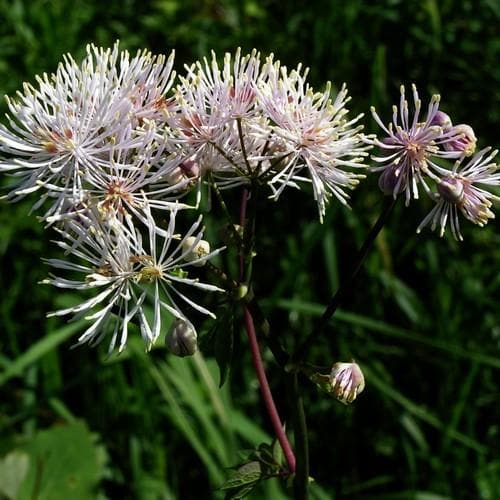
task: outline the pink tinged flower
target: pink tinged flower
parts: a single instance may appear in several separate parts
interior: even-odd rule
[[[353,362],[347,363],[338,362],[333,365],[330,375],[330,384],[332,392],[338,400],[345,404],[352,403],[356,398],[364,389],[365,383],[363,374],[358,364]]]
[[[431,126],[438,126],[445,130],[452,126],[452,122],[451,119],[448,114],[447,114],[440,110],[438,110],[435,114],[433,118],[430,123]]]
[[[461,151],[466,156],[471,156],[475,152],[476,148],[477,140],[473,130],[469,125],[463,124],[458,125],[454,126],[449,129],[455,131],[458,135],[452,140],[444,142],[443,146],[446,151]]]
[[[181,179],[174,185],[168,184],[165,178],[176,168],[180,160],[174,155],[169,154],[162,142],[158,143],[151,138],[156,133],[154,129],[141,129],[142,144],[132,149],[123,149],[111,147],[107,160],[102,160],[99,165],[80,177],[82,182],[79,199],[69,205],[79,207],[80,212],[97,205],[103,218],[117,217],[121,219],[130,213],[145,221],[143,209],[146,205],[151,208],[166,210],[177,208],[189,208],[189,206],[175,201],[186,192],[190,182],[186,179]],[[71,217],[71,210],[68,214],[68,200],[72,200],[72,190],[52,186],[47,196],[53,199],[57,198],[43,218],[49,224]]]
[[[457,161],[452,171],[441,170],[442,178],[436,176],[437,186],[437,193],[433,196],[437,203],[432,210],[424,219],[418,227],[417,232],[427,225],[431,225],[433,231],[438,225],[440,229],[440,236],[444,235],[448,222],[453,236],[458,240],[463,240],[460,230],[459,217],[459,212],[473,223],[481,227],[494,217],[494,213],[490,209],[494,200],[499,201],[500,197],[496,196],[479,185],[492,186],[500,185],[500,175],[497,171],[499,166],[492,161],[497,153],[490,148],[486,148],[474,155],[465,165],[463,158]]]
[[[212,50],[212,57],[210,61],[205,58],[188,68],[188,76],[184,83],[188,83],[199,88],[202,92],[213,111],[220,113],[229,120],[236,119],[241,119],[254,116],[254,109],[256,101],[255,87],[260,77],[260,55],[255,49],[249,54],[242,56],[240,47],[233,56],[229,53],[225,54],[222,66],[218,64],[216,54]]]
[[[463,149],[458,149],[451,147],[455,140],[462,137],[462,132],[448,126],[448,117],[444,113],[440,114],[438,109],[440,98],[438,94],[432,96],[424,121],[420,121],[421,103],[416,87],[412,85],[413,98],[415,111],[412,118],[410,116],[408,102],[405,97],[405,89],[402,85],[400,89],[401,95],[399,108],[393,105],[393,115],[392,122],[386,127],[372,106],[371,110],[373,117],[377,123],[387,135],[383,140],[367,138],[365,142],[378,146],[380,151],[380,156],[372,156],[373,160],[381,165],[371,170],[382,172],[389,171],[380,182],[385,193],[393,186],[392,194],[395,197],[404,191],[407,205],[411,198],[417,199],[419,195],[419,184],[423,184],[424,190],[429,191],[425,178],[430,170],[439,168],[433,159],[438,158],[459,158],[463,153]]]
[[[72,221],[66,221],[64,229],[58,229],[62,239],[56,244],[68,253],[80,259],[80,263],[56,259],[47,259],[48,263],[53,267],[83,275],[82,279],[70,280],[61,277],[53,276],[43,282],[62,288],[93,291],[95,295],[81,304],[51,313],[50,316],[74,315],[76,319],[83,317],[92,323],[79,338],[78,344],[88,342],[94,345],[110,334],[111,338],[109,350],[113,350],[118,342],[118,351],[125,349],[131,321],[137,324],[148,349],[155,343],[161,331],[162,311],[166,311],[175,317],[189,323],[180,303],[206,315],[214,317],[211,312],[188,297],[183,289],[194,288],[210,292],[223,290],[215,286],[189,277],[189,266],[195,266],[211,258],[223,249],[218,249],[188,262],[184,261],[202,239],[201,217],[182,238],[175,234],[175,224],[176,210],[172,210],[167,230],[159,229],[147,210],[147,237],[144,241],[139,228],[134,227],[129,216],[122,223],[118,219],[103,221],[98,212],[90,212]],[[145,313],[147,304],[151,304],[152,314],[151,318]],[[193,244],[186,248],[185,241],[194,236]]]
[[[320,220],[322,220],[326,210],[326,205],[333,194],[341,203],[347,204],[348,195],[347,190],[354,188],[364,176],[350,171],[351,168],[358,169],[364,167],[363,163],[367,148],[364,144],[360,133],[362,126],[356,125],[362,114],[352,119],[347,118],[348,111],[345,106],[348,100],[345,84],[336,96],[332,99],[329,83],[324,92],[314,92],[306,80],[308,71],[299,67],[289,73],[285,68],[269,59],[263,71],[266,78],[259,84],[258,97],[263,114],[270,120],[269,128],[264,127],[261,131],[263,137],[272,133],[270,144],[276,139],[280,146],[280,155],[279,168],[274,171],[269,183],[273,193],[272,198],[277,199],[287,186],[298,187],[297,182],[304,181],[312,183],[315,200],[317,201]]]
[[[70,195],[76,203],[83,200],[85,188],[82,178],[90,172],[101,169],[108,160],[111,149],[126,151],[143,145],[143,139],[137,131],[137,126],[144,124],[146,120],[157,118],[158,98],[171,87],[172,75],[173,54],[167,59],[162,56],[154,57],[146,52],[140,52],[132,59],[127,52],[120,52],[117,43],[113,48],[105,50],[91,46],[87,46],[87,57],[79,65],[68,55],[58,67],[55,74],[37,77],[37,86],[25,84],[23,93],[19,92],[16,99],[8,99],[9,111],[9,127],[0,126],[0,151],[9,157],[0,162],[0,171],[12,173],[18,178],[8,197],[15,201],[42,187],[47,197],[54,199],[55,210],[65,202],[61,199]]]
[[[146,49],[137,52],[132,58],[126,50],[121,53],[118,72],[116,79],[117,85],[131,105],[128,118],[133,128],[142,125],[145,120],[161,123],[165,122],[169,116],[177,111],[175,100],[165,97],[173,84],[176,74],[173,70],[174,57],[175,53],[171,52],[168,58],[164,55],[154,55]]]
[[[261,155],[267,141],[252,136],[250,124],[261,119],[260,113],[256,107],[256,95],[255,88],[260,77],[260,56],[255,50],[250,54],[242,56],[239,48],[234,55],[226,54],[221,66],[213,52],[211,60],[204,59],[187,68],[187,76],[180,77],[181,83],[177,89],[176,97],[180,110],[169,122],[171,127],[178,132],[177,140],[190,159],[198,164],[201,173],[213,175],[220,187],[232,187],[249,182],[250,172],[260,160],[254,158]]]

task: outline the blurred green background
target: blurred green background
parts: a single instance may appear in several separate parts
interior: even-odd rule
[[[464,244],[427,231],[417,236],[414,229],[430,208],[426,199],[409,207],[398,206],[357,280],[356,291],[344,301],[330,328],[330,335],[317,344],[310,359],[321,366],[355,357],[365,371],[368,387],[356,403],[348,408],[316,392],[314,386],[303,384],[310,434],[313,499],[500,499],[500,312],[500,237],[496,221],[483,230],[463,222]],[[237,327],[232,380],[219,391],[217,368],[210,354],[187,360],[172,358],[162,346],[146,356],[139,338],[132,339],[125,354],[105,360],[105,348],[69,350],[81,326],[45,319],[45,313],[76,298],[35,284],[48,273],[40,258],[56,254],[49,238],[29,211],[33,199],[17,205],[0,205],[0,499],[210,499],[224,496],[215,491],[227,475],[226,468],[238,462],[237,451],[270,440],[270,426],[263,410],[244,335]],[[87,42],[108,46],[119,38],[123,48],[168,52],[175,47],[177,69],[211,52],[258,49],[265,54],[271,51],[285,64],[311,66],[311,82],[319,88],[329,79],[336,85],[349,84],[352,112],[366,112],[373,103],[386,121],[401,83],[416,83],[424,101],[434,92],[442,93],[442,108],[456,121],[472,124],[481,146],[499,145],[500,101],[500,2],[496,0],[436,0],[202,1],[182,0],[135,1],[0,0],[0,94],[12,94],[37,73],[54,71],[64,52],[82,58]],[[306,333],[348,270],[354,254],[380,210],[383,199],[371,177],[353,195],[351,212],[332,203],[324,224],[319,226],[312,197],[305,193],[287,193],[278,205],[261,206],[258,216],[258,254],[255,264],[256,290],[273,326],[284,333],[291,344]],[[270,381],[286,418],[284,379],[266,352]],[[270,481],[252,497],[259,499],[288,499],[285,487]],[[367,117],[366,128],[373,132],[375,124]],[[219,223],[211,217],[210,231]]]

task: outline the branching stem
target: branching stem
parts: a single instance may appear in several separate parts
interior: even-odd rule
[[[347,280],[343,281],[335,294],[331,299],[326,308],[316,327],[299,347],[294,356],[294,364],[299,365],[307,356],[310,349],[318,337],[324,334],[327,324],[334,314],[343,298],[352,288],[354,280],[362,266],[373,245],[376,238],[387,221],[396,203],[396,199],[388,196],[384,202],[384,206],[379,217],[367,236],[357,255],[354,266]]]

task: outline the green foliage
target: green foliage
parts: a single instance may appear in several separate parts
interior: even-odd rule
[[[0,493],[8,498],[27,498],[36,488],[41,498],[177,499],[225,497],[221,487],[231,474],[226,470],[237,462],[237,450],[271,441],[238,311],[234,312],[234,332],[229,327],[203,339],[220,364],[199,355],[190,360],[171,357],[160,344],[147,355],[135,338],[122,356],[106,358],[103,349],[70,348],[81,325],[45,320],[45,313],[76,298],[35,284],[48,272],[38,259],[56,255],[50,236],[29,213],[30,200],[16,205],[2,204],[0,212],[0,323]],[[302,386],[310,431],[312,497],[317,499],[348,498],[438,500],[500,498],[500,438],[498,392],[500,333],[500,241],[498,221],[481,230],[465,224],[463,245],[426,231],[417,237],[414,230],[428,209],[424,200],[407,208],[399,205],[356,281],[355,292],[344,301],[310,358],[326,372],[335,361],[355,358],[365,370],[367,388],[354,404],[347,408],[308,385]],[[328,79],[338,86],[345,80],[351,92],[353,112],[366,112],[372,103],[387,120],[401,83],[416,82],[422,93],[440,91],[444,109],[458,122],[470,122],[483,145],[498,146],[500,68],[499,3],[495,0],[408,0],[285,2],[275,0],[125,1],[0,0],[0,93],[12,94],[37,73],[53,71],[66,51],[80,59],[88,42],[109,45],[119,37],[124,48],[166,52],[175,47],[177,68],[215,51],[257,48],[294,67],[299,61],[311,67],[311,80],[320,87]],[[254,266],[255,292],[278,339],[290,349],[311,330],[325,303],[348,273],[355,254],[383,203],[374,179],[368,179],[353,195],[351,211],[332,205],[323,226],[318,225],[312,195],[288,192],[278,204],[258,207],[256,254]],[[275,479],[259,484],[250,498],[278,500],[289,497],[289,491]],[[270,356],[266,358],[271,385],[280,408],[285,408],[285,387]],[[206,234],[214,235],[226,224],[209,215]],[[235,198],[226,200],[236,219]],[[222,256],[236,268],[236,255]]]
[[[104,448],[96,444],[96,436],[92,435],[81,421],[61,426],[57,426],[37,432],[33,437],[27,439],[6,455],[0,464],[0,492],[9,499],[26,500],[31,498],[57,500],[69,499],[84,500],[97,497],[97,486],[105,474],[107,457]]]
[[[253,492],[259,483],[273,477],[278,477],[282,468],[282,462],[281,449],[278,443],[275,442],[273,446],[263,443],[259,445],[257,449],[248,454],[244,462],[232,468],[233,470],[229,478],[219,489],[225,492],[224,500],[238,500],[246,497]]]
[[[220,372],[219,388],[223,386],[227,379],[232,361],[234,348],[234,312],[233,308],[237,305],[235,303],[232,308],[225,312],[215,324],[215,330],[209,339],[214,343],[215,358],[218,364]]]

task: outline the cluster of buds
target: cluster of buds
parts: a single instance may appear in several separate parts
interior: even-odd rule
[[[494,214],[490,209],[492,201],[500,198],[483,187],[500,185],[500,176],[498,166],[493,160],[497,152],[487,148],[475,153],[477,140],[472,127],[465,124],[453,125],[450,117],[439,109],[440,96],[436,95],[432,96],[425,119],[420,121],[421,102],[416,88],[413,84],[412,89],[415,111],[412,119],[409,114],[408,103],[405,97],[405,87],[401,87],[400,107],[393,106],[393,120],[388,126],[384,125],[373,107],[372,114],[375,120],[386,134],[381,140],[370,136],[364,140],[370,144],[378,146],[380,154],[371,158],[380,165],[371,170],[381,172],[378,184],[384,193],[395,197],[405,192],[406,204],[419,197],[419,186],[436,204],[419,226],[417,232],[430,223],[433,230],[439,225],[442,237],[448,223],[455,238],[461,240],[459,213],[475,224],[483,227]],[[451,160],[455,161],[446,167],[446,162]]]

